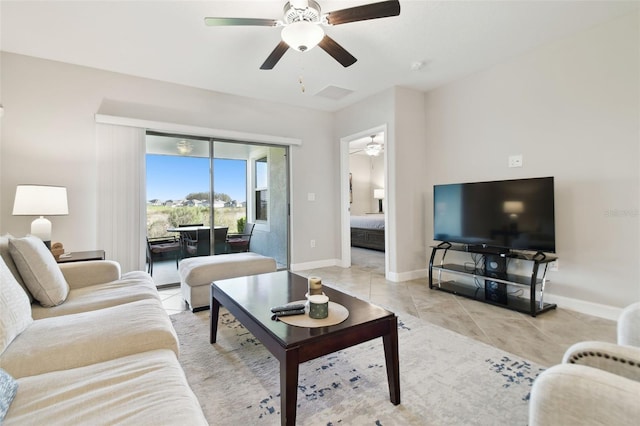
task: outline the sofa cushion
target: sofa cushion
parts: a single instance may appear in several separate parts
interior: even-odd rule
[[[26,236],[28,237],[10,239],[9,244],[11,255],[27,287],[35,299],[44,306],[55,306],[64,302],[67,297],[69,291],[69,287],[52,254],[47,248],[41,240],[33,236]]]
[[[0,256],[4,259],[5,263],[18,282],[25,291],[29,298],[30,302],[33,302],[33,298],[26,286],[16,266],[10,253],[9,244],[9,240],[15,238],[11,235],[7,234],[0,237]]]
[[[2,424],[5,417],[11,404],[14,399],[17,392],[18,384],[16,380],[7,373],[7,372],[0,368],[0,424]]]
[[[78,368],[18,379],[19,389],[3,426],[32,424],[63,425],[75,424],[90,425],[208,425],[198,402],[188,385],[181,367],[172,351],[166,350],[155,350]]]
[[[178,354],[178,340],[169,318],[158,299],[147,299],[103,309],[80,313],[36,320],[16,338],[0,357],[0,363],[5,370],[17,378],[70,368],[74,368],[146,351],[158,349],[169,349]]]
[[[123,274],[120,280],[78,288],[71,288],[68,298],[63,304],[53,307],[32,306],[32,315],[34,319],[38,319],[91,311],[123,304],[139,300],[150,299],[160,300],[159,294],[153,281],[149,275],[143,272],[133,271],[135,272]]]
[[[8,268],[1,256],[0,259],[0,355],[11,344],[13,340],[29,326],[33,321],[31,314],[31,305],[27,295]]]

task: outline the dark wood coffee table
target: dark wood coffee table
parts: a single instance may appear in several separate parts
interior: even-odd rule
[[[396,405],[400,403],[400,391],[397,322],[396,314],[323,285],[323,290],[330,300],[346,307],[349,311],[349,317],[338,325],[319,328],[296,327],[271,319],[270,307],[304,299],[307,288],[307,279],[287,271],[277,272],[217,281],[211,284],[212,301],[211,305],[210,338],[211,344],[216,343],[219,309],[222,304],[280,361],[281,425],[294,425],[296,416],[297,392],[299,364],[379,337],[383,337],[383,342],[390,398],[391,402]]]

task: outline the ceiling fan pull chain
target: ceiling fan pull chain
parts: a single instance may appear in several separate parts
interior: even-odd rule
[[[301,93],[305,93],[306,90],[304,82],[304,78],[305,66],[304,67],[305,61],[305,56],[303,55],[298,55],[299,57],[299,62],[300,72],[298,80],[299,86],[300,84]]]

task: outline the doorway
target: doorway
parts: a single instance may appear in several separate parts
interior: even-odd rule
[[[388,276],[389,257],[387,248],[389,239],[388,233],[386,193],[387,183],[386,126],[381,126],[341,139],[341,168],[342,196],[341,200],[342,246],[341,266],[348,267],[358,262],[367,262],[367,266],[384,270],[384,275]],[[382,264],[372,265],[371,262]]]

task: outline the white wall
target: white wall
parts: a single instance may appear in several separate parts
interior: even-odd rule
[[[386,230],[389,279],[397,281],[426,276],[426,240],[425,223],[427,214],[425,188],[423,184],[426,180],[426,169],[424,159],[427,155],[427,148],[425,143],[424,96],[422,92],[404,88],[395,87],[335,113],[335,133],[338,140],[380,126],[387,125],[385,137],[385,180]]]
[[[374,128],[386,125],[387,129],[385,136],[385,161],[390,164],[388,159],[393,148],[393,143],[395,139],[394,128],[394,105],[395,89],[390,89],[334,113],[334,128],[335,140],[339,141],[343,138],[347,138]],[[388,263],[385,268],[389,271],[395,272],[397,267],[395,262],[396,254],[394,248],[387,246]],[[386,218],[387,224],[394,220],[392,210],[388,208],[386,212]],[[394,179],[387,167],[387,179]],[[340,243],[335,247],[342,257]],[[388,192],[384,195],[389,196]]]
[[[353,200],[350,211],[352,215],[362,215],[369,213],[378,212],[379,208],[378,200],[373,198],[373,190],[379,188],[384,188],[384,155],[376,156],[372,156],[355,154],[349,156],[349,169],[352,174]]]
[[[384,163],[385,162],[384,151],[379,156],[370,156],[370,184],[369,191],[367,195],[368,205],[368,212],[379,212],[379,200],[373,198],[373,193],[375,189],[384,188],[385,186]]]
[[[63,242],[67,251],[96,249],[96,157],[94,114],[98,113],[211,128],[302,139],[302,146],[291,148],[292,172],[291,178],[292,196],[292,264],[321,260],[334,259],[339,237],[333,230],[338,228],[335,188],[338,183],[331,164],[336,164],[337,152],[332,142],[332,114],[270,103],[56,62],[2,52],[1,60],[0,87],[5,113],[2,122],[0,149],[0,233],[9,232],[18,236],[27,234],[32,218],[11,216],[16,184],[24,183],[58,184],[68,187],[70,215],[52,218],[54,240]],[[308,192],[316,193],[316,202],[307,201]],[[309,239],[316,239],[316,248],[310,249]]]
[[[564,307],[598,309],[598,305],[621,307],[640,299],[639,154],[640,85],[638,13],[634,13],[560,41],[555,42],[509,62],[428,93],[426,97],[426,115],[428,154],[425,161],[429,171],[428,200],[432,197],[432,184],[545,176],[555,176],[556,241],[560,270],[552,274],[548,290]],[[507,168],[507,157],[512,154],[523,154],[523,168]],[[432,217],[427,214],[427,229],[432,239]]]
[[[394,101],[395,107],[395,124],[394,128],[395,138],[389,153],[388,165],[389,180],[385,195],[389,211],[394,217],[388,227],[393,236],[393,243],[397,252],[397,279],[401,281],[426,276],[428,244],[426,238],[426,224],[432,213],[427,207],[430,200],[428,196],[427,166],[426,159],[437,154],[429,150],[426,143],[425,112],[425,96],[420,92],[404,88],[396,88]]]
[[[371,163],[368,156],[356,155],[350,155],[349,160],[349,170],[351,174],[352,194],[352,202],[350,208],[351,215],[363,215],[370,211],[370,201],[368,196],[371,186]]]

